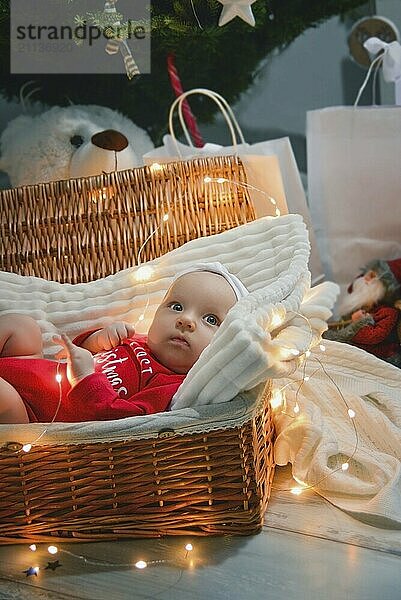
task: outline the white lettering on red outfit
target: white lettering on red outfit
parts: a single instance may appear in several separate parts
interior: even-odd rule
[[[117,373],[116,365],[121,364],[129,359],[127,357],[121,358],[117,358],[117,354],[111,350],[96,355],[95,360],[97,364],[101,365],[101,372],[106,375],[106,376],[113,388],[117,388],[116,390],[119,396],[128,396],[128,391],[125,386],[117,387],[123,382],[118,372]]]
[[[108,351],[102,352],[95,355],[95,363],[100,366],[100,372],[104,374],[107,378],[120,397],[128,397],[129,393],[127,387],[124,386],[122,375],[119,371],[118,366],[129,360],[129,356],[118,358],[118,350],[113,349]],[[151,366],[151,361],[147,352],[137,341],[131,341],[129,344],[133,351],[140,366],[141,374],[147,373],[152,374],[153,370]]]
[[[151,366],[151,361],[147,358],[141,358],[144,357],[148,357],[148,354],[143,347],[139,345],[139,343],[135,341],[131,341],[129,345],[133,350],[135,355],[139,360],[141,367],[141,373],[153,373],[153,370]],[[145,364],[145,366],[149,365],[148,368],[143,368]]]

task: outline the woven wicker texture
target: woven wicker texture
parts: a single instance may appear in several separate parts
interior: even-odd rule
[[[0,543],[69,539],[84,540],[188,534],[199,535],[233,534],[246,535],[260,531],[269,496],[274,469],[272,441],[273,427],[269,401],[271,385],[267,383],[256,416],[240,427],[193,435],[177,435],[173,432],[161,433],[158,440],[131,440],[80,445],[41,446],[37,442],[28,454],[22,451],[21,445],[12,441],[0,449]],[[93,178],[58,182],[5,191],[0,194],[1,232],[0,269],[65,282],[77,283],[99,278],[135,264],[139,249],[148,237],[152,236],[140,257],[144,261],[159,256],[191,239],[224,231],[254,219],[254,212],[246,191],[234,182],[246,182],[242,163],[234,157],[218,157],[166,165],[160,170],[145,168]],[[204,176],[228,179],[225,183],[204,182]],[[153,235],[167,212],[169,220]]]
[[[201,435],[161,437],[157,440],[145,440],[70,446],[35,447],[27,454],[4,446],[0,451],[0,543],[7,543],[24,540],[41,541],[64,537],[80,540],[131,537],[153,537],[184,534],[201,535],[231,534],[242,535],[257,533],[261,527],[273,471],[272,454],[272,423],[268,406],[269,393],[266,389],[263,409],[254,420],[239,428],[223,430]]]
[[[142,262],[160,256],[192,239],[215,234],[255,219],[253,208],[245,189],[234,182],[242,183],[246,181],[244,169],[238,158],[218,157],[169,164],[158,168],[147,167],[82,179],[67,180],[5,190],[0,193],[0,269],[26,275],[33,275],[62,282],[79,283],[100,278],[136,264],[140,248],[151,235],[140,256]],[[213,180],[205,184],[204,177],[208,176]],[[217,183],[218,177],[229,182]],[[170,218],[164,223],[163,216],[167,214]]]

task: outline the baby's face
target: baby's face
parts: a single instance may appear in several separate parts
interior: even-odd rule
[[[148,333],[148,345],[154,356],[165,366],[174,372],[182,374],[187,373],[199,357],[202,351],[207,347],[229,310],[236,302],[235,293],[227,281],[220,275],[207,272],[191,272],[178,278],[169,289],[161,304],[158,308]]]

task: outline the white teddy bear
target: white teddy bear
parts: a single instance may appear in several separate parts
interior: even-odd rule
[[[54,107],[36,116],[20,115],[9,123],[0,138],[0,169],[6,172],[13,187],[57,180],[96,175],[101,173],[127,169],[143,165],[142,156],[154,147],[147,133],[122,114],[107,107],[92,105],[83,106],[75,105],[67,107]]]

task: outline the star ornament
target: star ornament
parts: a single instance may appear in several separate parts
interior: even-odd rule
[[[45,566],[45,570],[50,570],[55,571],[57,568],[62,566],[59,561],[60,560],[56,560],[54,561],[49,561],[46,567]]]
[[[255,26],[255,19],[252,10],[251,5],[257,0],[218,0],[223,6],[223,8],[219,20],[219,26],[223,26],[236,17],[240,17],[242,19],[251,26]]]

